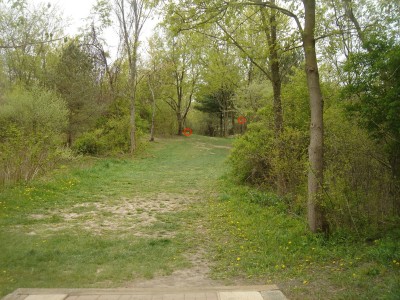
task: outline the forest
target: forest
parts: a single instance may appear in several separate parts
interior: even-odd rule
[[[400,179],[400,2],[390,0],[290,0],[205,1],[195,0],[97,0],[79,33],[73,36],[64,33],[67,22],[59,8],[45,2],[35,5],[27,0],[1,0],[0,5],[0,192],[21,185],[27,185],[47,176],[61,165],[83,161],[88,157],[133,159],[146,154],[159,139],[183,139],[189,142],[200,136],[229,139],[232,145],[227,162],[229,170],[225,176],[230,183],[270,197],[255,197],[259,207],[283,206],[284,213],[307,222],[307,231],[326,240],[347,239],[369,244],[387,236],[393,241],[389,255],[394,267],[400,259],[399,239]],[[119,46],[111,52],[104,32],[113,27]],[[150,36],[144,36],[148,22],[158,22]]]

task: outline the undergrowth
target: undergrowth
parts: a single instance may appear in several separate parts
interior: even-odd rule
[[[375,239],[368,237],[360,237],[351,232],[337,232],[328,237],[311,234],[307,227],[305,216],[291,213],[287,203],[273,194],[257,191],[251,188],[235,184],[228,178],[224,178],[219,181],[219,196],[210,200],[210,225],[214,247],[212,253],[215,264],[213,274],[214,278],[244,278],[252,282],[271,283],[278,284],[290,299],[400,299],[400,228],[392,228]]]

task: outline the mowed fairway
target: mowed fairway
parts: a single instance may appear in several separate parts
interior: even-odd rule
[[[129,282],[171,274],[174,270],[191,268],[191,254],[199,252],[207,238],[203,225],[206,220],[207,200],[212,192],[216,179],[225,172],[225,159],[229,152],[230,140],[192,136],[188,138],[160,140],[150,146],[146,154],[134,159],[92,159],[84,166],[64,167],[47,178],[29,184],[3,189],[0,194],[0,297],[18,288],[97,287],[110,287],[129,286]]]

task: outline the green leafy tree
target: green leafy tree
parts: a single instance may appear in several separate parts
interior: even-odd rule
[[[114,0],[116,17],[117,17],[120,31],[120,37],[124,49],[124,53],[128,63],[129,69],[128,85],[126,87],[130,101],[130,151],[132,155],[135,150],[137,142],[136,139],[136,97],[138,81],[139,81],[138,74],[139,49],[140,37],[144,24],[151,15],[154,3],[144,0]]]
[[[309,98],[310,112],[310,134],[309,157],[308,190],[308,201],[307,206],[309,227],[312,232],[327,231],[327,224],[322,206],[323,176],[323,155],[324,151],[323,132],[323,100],[320,82],[316,46],[316,38],[315,34],[318,23],[316,17],[316,0],[302,0],[303,4],[301,8],[291,2],[285,5],[279,6],[276,1],[263,1],[255,0],[246,2],[238,1],[232,2],[212,1],[207,3],[194,1],[187,1],[184,6],[171,4],[170,7],[173,16],[172,21],[177,24],[175,27],[188,30],[206,24],[213,23],[220,24],[220,18],[226,13],[229,8],[236,8],[236,12],[241,11],[248,6],[274,10],[270,15],[270,24],[269,37],[272,42],[273,38],[271,28],[275,26],[273,21],[276,14],[282,14],[290,18],[294,22],[296,29],[291,30],[301,40],[305,61],[305,68]],[[222,29],[227,35],[229,31]],[[270,44],[274,50],[276,45]],[[247,17],[246,20],[252,19]],[[175,11],[179,12],[174,14]]]
[[[69,122],[67,130],[67,143],[70,147],[76,137],[87,130],[91,127],[103,108],[97,97],[98,91],[97,80],[92,57],[82,48],[77,40],[74,40],[65,45],[61,50],[61,56],[53,71],[53,83],[55,88],[67,103],[69,110]]]
[[[5,3],[0,3],[0,52],[3,56],[7,66],[8,79],[12,82],[16,82],[27,85],[38,83],[43,81],[46,74],[48,54],[52,51],[50,43],[62,40],[62,30],[63,22],[56,7],[42,4],[36,7],[29,5],[28,1],[9,1]]]
[[[165,38],[162,53],[163,58],[165,62],[163,70],[168,74],[164,77],[163,88],[164,92],[162,98],[175,114],[177,125],[177,135],[182,135],[187,117],[197,91],[200,78],[200,63],[199,65],[202,44],[199,36],[192,33],[186,32],[175,35],[171,32],[167,32]]]
[[[394,40],[385,40],[380,35],[365,42],[368,52],[363,52],[351,55],[347,63],[346,68],[351,77],[350,84],[346,86],[345,93],[351,97],[348,108],[373,135],[376,140],[386,145],[393,177],[400,178],[400,71],[399,67],[400,63],[400,44]]]
[[[217,116],[219,120],[219,126],[220,136],[227,136],[229,132],[230,127],[233,134],[235,127],[235,121],[236,109],[234,99],[235,90],[240,86],[241,80],[241,69],[239,66],[240,61],[237,58],[236,49],[226,42],[216,42],[210,39],[210,46],[202,59],[202,67],[201,82],[197,96],[196,102],[197,102],[196,108],[204,112],[208,112]],[[228,125],[232,120],[232,126]]]

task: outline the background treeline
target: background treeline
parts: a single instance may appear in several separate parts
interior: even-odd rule
[[[290,213],[303,215],[306,207],[310,109],[301,38],[292,19],[276,10],[257,5],[231,5],[216,0],[205,3],[165,1],[98,1],[78,36],[66,36],[63,31],[65,24],[59,10],[47,4],[34,7],[25,0],[0,1],[0,185],[30,179],[52,167],[57,161],[72,158],[75,154],[114,155],[135,151],[155,136],[181,135],[184,127],[191,127],[196,134],[225,137],[238,134],[230,159],[235,180],[275,192],[279,195]],[[334,0],[317,4],[316,38],[321,86],[324,100],[324,179],[321,205],[332,231],[352,230],[361,235],[397,225],[400,206],[400,46],[399,5],[396,1]],[[146,44],[140,44],[141,27],[134,28],[135,19],[145,26],[147,18],[157,12],[162,21]],[[113,25],[120,33],[119,51],[111,57],[103,37],[105,28]],[[270,1],[274,5],[280,5],[302,17],[302,7],[295,1]],[[121,18],[134,2],[140,5],[140,14],[127,14],[132,31],[126,30]],[[248,121],[238,125],[240,115]],[[136,148],[132,150],[132,137],[136,138]]]

